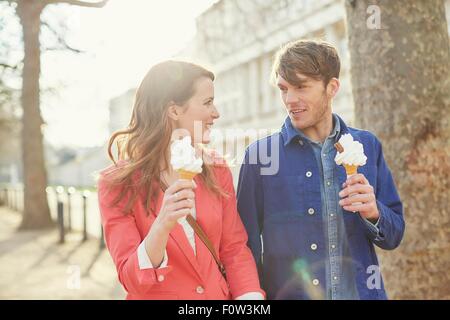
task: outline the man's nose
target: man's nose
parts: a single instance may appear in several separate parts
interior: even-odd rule
[[[292,91],[288,90],[286,94],[286,104],[288,105],[297,103],[299,101],[299,97]]]

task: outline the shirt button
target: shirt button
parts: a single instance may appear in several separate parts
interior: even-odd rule
[[[329,181],[327,181],[327,186],[330,186],[331,184],[331,182]]]
[[[311,248],[314,252],[317,248],[317,245],[313,243],[312,245],[311,243]]]
[[[298,142],[302,147],[304,143],[303,140],[298,140]]]
[[[333,279],[336,280],[338,279],[337,276],[334,276]]]
[[[309,214],[312,215],[316,212],[315,211],[313,208],[309,208],[308,211]]]
[[[203,294],[204,292],[204,288],[202,286],[198,286],[196,289],[196,292],[199,294]]]
[[[319,280],[318,279],[314,279],[312,282],[314,286],[320,285],[319,284]]]
[[[334,249],[337,247],[334,245],[332,245],[331,248]]]
[[[311,171],[307,171],[306,173],[306,177],[311,177],[312,176],[312,172]]]
[[[329,215],[332,217],[334,217],[334,214],[332,213]]]
[[[158,278],[159,283],[160,282],[164,281],[165,278],[164,275],[159,275]]]

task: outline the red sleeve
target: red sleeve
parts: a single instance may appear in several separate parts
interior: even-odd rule
[[[228,167],[216,168],[216,175],[220,182],[222,187],[229,195],[227,198],[222,198],[223,216],[223,225],[222,236],[220,244],[220,258],[226,270],[228,283],[229,283],[233,299],[243,294],[250,292],[261,292],[265,297],[265,292],[261,289],[256,266],[253,256],[250,250],[247,246],[247,234],[237,210],[236,197],[231,172]]]
[[[134,294],[146,294],[158,280],[159,275],[166,275],[173,268],[169,266],[159,269],[140,269],[138,261],[137,250],[142,240],[138,230],[133,212],[125,216],[121,211],[127,202],[128,197],[126,195],[115,207],[111,207],[111,203],[115,199],[119,192],[118,188],[113,188],[109,193],[106,178],[102,173],[98,182],[98,195],[99,205],[106,244],[117,270],[119,280],[127,292]]]

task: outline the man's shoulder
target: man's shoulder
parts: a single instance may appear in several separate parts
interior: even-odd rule
[[[372,143],[376,145],[380,144],[380,142],[376,135],[370,131],[358,128],[348,126],[349,133],[353,136],[354,140],[355,139],[366,144],[368,143]]]
[[[259,139],[255,141],[248,145],[247,150],[246,148],[247,153],[253,152],[257,152],[258,148],[262,146],[266,147],[271,145],[273,141],[279,142],[281,138],[282,140],[281,133],[282,132],[276,132],[272,134]]]

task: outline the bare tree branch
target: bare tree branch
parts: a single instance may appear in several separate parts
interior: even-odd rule
[[[6,69],[10,69],[14,70],[18,68],[18,65],[14,65],[14,66],[4,63],[1,63],[0,61],[0,67],[2,67]]]
[[[62,47],[49,47],[44,49],[48,51],[53,50],[64,50],[66,49],[76,53],[81,53],[84,51],[75,48],[69,45],[63,37],[46,22],[42,20],[41,25],[44,26],[54,34],[57,38],[58,42],[61,46]]]
[[[95,2],[91,2],[75,0],[45,0],[47,4],[53,4],[64,3],[79,6],[83,7],[100,8],[104,7],[108,1],[109,0],[104,0]]]
[[[56,46],[50,47],[45,47],[44,46],[43,51],[52,51],[67,50],[71,51],[75,53],[82,53],[84,52],[80,50],[75,48],[71,47],[68,45],[64,43],[65,44],[61,44],[61,47]]]

